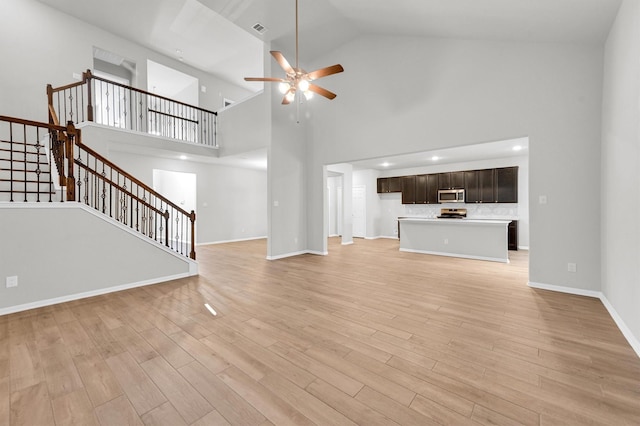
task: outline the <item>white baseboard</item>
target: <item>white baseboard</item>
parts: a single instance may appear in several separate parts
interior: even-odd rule
[[[399,238],[396,236],[377,236],[375,237],[366,237],[364,238],[368,240],[385,239],[392,239],[396,240]]]
[[[256,237],[250,237],[246,238],[229,240],[217,241],[200,243],[196,243],[196,246],[213,245],[239,242],[256,240],[263,239],[267,239],[267,236],[260,236]]]
[[[529,287],[565,293],[596,298],[600,300],[603,304],[622,333],[632,348],[640,359],[640,341],[632,332],[602,292],[598,291],[580,289],[532,282],[528,282]]]
[[[309,254],[307,250],[302,250],[304,251],[292,252],[288,253],[274,256],[267,256],[266,259],[269,260],[275,260],[296,256],[305,254]]]
[[[444,252],[440,252],[419,250],[400,248],[399,251],[403,252],[424,254],[435,255],[449,257],[465,258],[468,259],[477,260],[490,261],[504,263],[510,263],[508,259],[487,257],[470,255],[458,254],[453,254]]]
[[[191,272],[170,276],[166,276],[138,282],[100,289],[47,299],[9,307],[5,308],[0,308],[0,316],[48,306],[67,302],[82,299],[106,294],[130,289],[144,286],[151,285],[192,276]]]
[[[570,287],[560,286],[541,283],[532,282],[528,282],[528,286],[534,288],[558,292],[583,296],[591,297],[600,299],[602,297],[602,293],[598,291],[588,290]]]
[[[345,245],[351,245],[355,243],[352,241],[346,241],[348,242],[343,242],[340,244]]]
[[[328,255],[329,253],[328,252],[324,252],[311,250],[305,250],[303,251],[293,252],[275,256],[267,256],[266,259],[269,260],[277,260],[285,258],[292,257],[300,255],[309,254],[324,256]]]
[[[522,250],[529,251],[529,246],[518,246],[518,250]]]

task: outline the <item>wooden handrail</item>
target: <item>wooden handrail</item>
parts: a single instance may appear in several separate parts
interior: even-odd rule
[[[24,125],[36,127],[45,127],[53,130],[65,132],[67,131],[67,128],[58,125],[46,123],[12,117],[0,115],[0,121],[4,121],[11,122]]]
[[[198,110],[215,115],[217,116],[217,112],[208,110],[172,99],[130,86],[109,80],[101,77],[95,76],[91,73],[91,70],[88,70],[84,73],[88,82],[92,79],[102,81],[110,84],[116,86],[142,94],[152,96],[156,98]],[[61,88],[54,89],[54,91],[58,91],[67,88],[71,88],[78,84],[69,85]]]
[[[119,167],[104,157],[81,142],[76,142],[76,146],[88,153],[112,169],[128,179],[133,183],[138,185],[150,193],[150,194],[155,196],[166,204],[172,207],[185,216],[190,216],[190,213],[183,209],[160,194],[147,185]]]

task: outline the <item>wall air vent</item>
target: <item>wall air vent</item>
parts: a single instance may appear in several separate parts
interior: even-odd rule
[[[257,23],[252,26],[252,27],[255,31],[262,35],[263,34],[267,31],[267,28],[263,25],[261,23]]]

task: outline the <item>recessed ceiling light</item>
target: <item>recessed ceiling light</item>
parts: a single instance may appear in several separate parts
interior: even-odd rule
[[[178,157],[182,160],[186,160],[187,158],[187,156],[185,155],[181,155]]]
[[[514,151],[518,151],[522,150],[522,147],[518,145],[516,146],[514,146],[513,149]]]
[[[385,162],[380,165],[383,167],[389,167],[391,164],[389,162]]]
[[[433,161],[438,161],[440,158],[441,157],[435,156],[434,156],[430,159]]]

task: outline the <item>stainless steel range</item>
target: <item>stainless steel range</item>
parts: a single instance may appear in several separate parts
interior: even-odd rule
[[[443,208],[442,207],[440,215],[436,217],[438,218],[457,219],[462,219],[466,218],[467,214],[467,209],[461,208]]]

